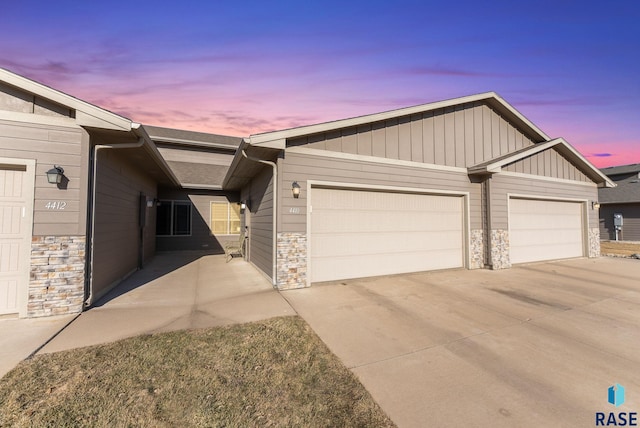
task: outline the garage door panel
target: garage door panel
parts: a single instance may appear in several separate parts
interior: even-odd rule
[[[420,265],[420,271],[460,267],[460,256],[459,249],[446,251],[436,250],[427,255],[423,252],[410,252],[391,254],[368,254],[365,260],[357,255],[326,258],[315,258],[313,264],[314,276],[313,281],[317,282],[360,277],[365,276],[376,276],[415,272],[415,266]],[[362,267],[365,263],[368,267],[366,275],[359,273],[353,273],[354,264]]]
[[[454,232],[412,232],[409,236],[392,232],[360,235],[343,233],[327,235],[314,235],[311,250],[312,257],[335,256],[340,256],[352,254],[358,254],[362,256],[380,253],[389,255],[395,253],[411,251],[429,251],[456,250],[460,256],[460,243],[463,237],[459,230]],[[383,252],[380,248],[381,239],[386,244]],[[335,242],[340,242],[341,246],[336,246]]]
[[[459,267],[463,266],[463,210],[462,197],[452,196],[405,194],[352,190],[324,189],[313,188],[311,194],[312,205],[311,224],[311,281],[321,281]]]
[[[583,256],[584,252],[584,226],[582,218],[582,204],[578,202],[551,201],[519,199],[511,198],[509,208],[511,262],[516,263],[579,257]]]

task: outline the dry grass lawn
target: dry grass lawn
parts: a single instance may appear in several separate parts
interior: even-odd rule
[[[225,427],[275,426],[378,427],[394,426],[355,377],[326,347],[300,317],[281,317],[261,322],[211,329],[146,335],[109,344],[38,356],[22,363],[0,380],[0,426],[72,427],[85,426],[188,427],[192,426]]]
[[[601,241],[601,254],[606,255],[626,256],[630,256],[634,254],[640,254],[640,242],[620,241]]]

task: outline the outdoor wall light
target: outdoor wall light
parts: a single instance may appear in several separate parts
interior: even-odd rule
[[[64,170],[61,166],[54,165],[54,167],[46,172],[47,178],[48,183],[53,184],[60,184],[64,175]]]
[[[600,206],[599,202],[595,201],[592,201],[592,209],[595,210],[600,208]]]
[[[245,200],[243,201],[241,201],[240,205],[240,209],[243,210],[245,210],[247,207],[247,201]]]
[[[301,187],[300,186],[297,182],[298,181],[294,181],[292,184],[292,193],[294,198],[299,198],[300,192]]]

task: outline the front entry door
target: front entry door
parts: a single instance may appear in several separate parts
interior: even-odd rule
[[[5,163],[0,160],[0,315],[15,314],[26,316],[26,309],[29,275],[29,259],[32,228],[33,192],[33,165],[17,165]]]

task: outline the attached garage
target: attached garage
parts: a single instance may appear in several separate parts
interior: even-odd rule
[[[311,260],[310,281],[314,282],[463,267],[465,258],[464,243],[465,234],[464,197],[460,195],[442,195],[407,193],[397,193],[355,189],[317,188],[313,187],[311,193],[310,222],[311,226],[310,249]]]
[[[521,263],[548,260],[581,257],[585,255],[584,244],[585,227],[583,219],[584,202],[514,198],[509,199],[509,212],[511,259],[511,263]]]

